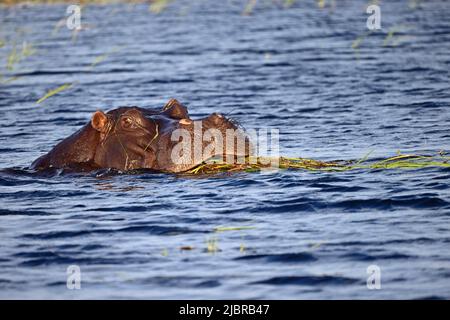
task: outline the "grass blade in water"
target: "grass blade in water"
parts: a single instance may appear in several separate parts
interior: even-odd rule
[[[61,85],[61,86],[55,89],[51,90],[44,96],[38,100],[37,101],[36,103],[38,104],[42,103],[42,102],[56,94],[60,93],[60,92],[65,90],[69,88],[73,85],[72,83],[68,83],[68,84]]]

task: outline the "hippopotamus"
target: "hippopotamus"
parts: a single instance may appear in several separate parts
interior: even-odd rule
[[[202,119],[192,120],[189,115],[187,107],[175,99],[171,99],[160,109],[143,108],[132,106],[121,107],[105,112],[99,110],[94,112],[89,122],[76,132],[58,143],[51,151],[35,160],[30,168],[40,170],[52,168],[90,170],[109,168],[124,171],[138,169],[149,169],[157,171],[177,173],[189,170],[209,159],[218,157],[220,161],[233,162],[241,161],[251,154],[251,145],[248,137],[245,133],[235,122],[221,114],[214,113]]]

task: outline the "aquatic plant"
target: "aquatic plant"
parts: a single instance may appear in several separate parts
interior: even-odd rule
[[[243,230],[254,229],[254,227],[244,226],[226,227],[221,226],[214,228],[214,232],[218,232],[233,231]]]
[[[0,73],[0,84],[7,84],[17,80],[21,78],[22,77],[16,76],[10,77],[6,79],[3,79],[3,77]]]
[[[149,7],[149,11],[156,14],[161,13],[168,5],[171,0],[156,0],[152,1]]]
[[[208,238],[206,241],[206,251],[213,254],[219,251],[218,244],[218,239],[215,237],[211,238]]]
[[[8,71],[12,71],[14,69],[14,65],[18,63],[20,61],[20,57],[17,53],[16,45],[14,44],[10,53],[7,58],[7,62],[6,67]]]
[[[43,97],[36,101],[37,104],[39,104],[43,102],[45,100],[56,94],[69,88],[74,84],[72,83],[68,83],[60,86],[47,92]]]
[[[16,65],[21,61],[35,54],[36,50],[31,43],[26,42],[28,41],[23,41],[21,50],[18,50],[15,41],[12,45],[12,48],[10,53],[8,54],[7,58],[6,69],[9,71],[13,71]],[[4,46],[5,44],[1,45]]]
[[[257,0],[249,0],[246,5],[242,13],[244,15],[250,15],[252,12],[257,3]]]
[[[279,157],[279,169],[292,169],[314,171],[346,171],[358,169],[364,169],[368,170],[375,169],[412,169],[428,167],[446,167],[450,168],[450,157],[446,156],[442,151],[438,156],[406,154],[399,154],[393,157],[376,161],[368,161],[367,156],[357,161],[321,161],[312,159]],[[271,168],[270,162],[267,161],[267,157],[248,157],[244,163],[240,164],[232,164],[222,163],[215,161],[205,162],[186,172],[187,175],[211,174],[239,172],[256,172]]]
[[[93,68],[107,59],[110,55],[119,51],[120,49],[119,47],[115,47],[108,52],[101,55],[97,56],[94,60],[90,65],[88,68],[88,69],[92,69]]]

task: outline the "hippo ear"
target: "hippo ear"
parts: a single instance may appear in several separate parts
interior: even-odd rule
[[[108,119],[105,113],[101,111],[96,111],[93,115],[91,119],[91,126],[98,131],[103,133],[104,132],[106,131],[108,122]]]
[[[177,100],[172,98],[169,101],[163,108],[163,109],[162,113],[167,116],[171,118],[178,119],[189,119],[188,111],[186,107],[183,105]]]

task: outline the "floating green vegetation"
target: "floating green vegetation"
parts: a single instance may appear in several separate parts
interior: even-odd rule
[[[323,242],[312,243],[309,245],[309,249],[313,251],[314,250],[316,250],[323,246],[325,244],[324,240]]]
[[[294,4],[296,0],[285,0],[284,5],[284,7],[288,8],[294,5]]]
[[[398,35],[398,33],[405,32],[408,28],[408,27],[404,25],[398,25],[391,27],[388,31],[388,33],[385,38],[383,42],[383,47],[390,47],[388,46],[394,47],[398,45],[402,42],[408,41],[414,39],[414,37],[405,35]]]
[[[54,95],[58,94],[60,92],[65,90],[69,88],[74,84],[72,83],[68,83],[60,86],[47,92],[43,97],[36,101],[37,104],[39,104],[46,100]]]
[[[12,49],[10,53],[7,58],[7,62],[6,66],[7,70],[12,71],[14,68],[15,64],[17,64],[20,60],[20,56],[17,52],[16,45],[14,44]]]
[[[257,0],[249,0],[246,5],[242,13],[244,15],[250,15],[253,11],[253,10],[257,3]]]
[[[108,56],[108,54],[105,54],[101,55],[95,58],[93,62],[91,63],[90,68],[92,68],[104,61]]]
[[[421,5],[419,0],[410,0],[409,3],[409,8],[414,10],[415,9],[419,8],[420,6]]]
[[[9,48],[5,50],[10,50],[6,57],[6,71],[14,71],[20,62],[33,55],[37,52],[37,51],[32,44],[27,42],[23,40],[21,48],[17,45],[15,41],[8,46],[7,46],[5,41],[0,40],[0,47]],[[20,77],[10,77],[9,82],[17,79]],[[5,83],[4,81],[1,83]]]
[[[119,47],[115,47],[108,52],[104,54],[97,56],[94,60],[90,65],[88,69],[92,69],[93,68],[107,59],[110,55],[119,51],[120,49]]]
[[[388,32],[388,33],[383,42],[383,46],[388,46],[388,45],[393,38],[396,31],[396,28],[391,28]]]
[[[214,232],[219,232],[232,231],[245,230],[254,229],[254,227],[246,226],[229,227],[225,227],[219,226],[214,228]]]
[[[22,45],[22,49],[21,56],[22,58],[26,58],[35,54],[37,50],[34,48],[32,44],[25,41],[24,41]]]
[[[358,50],[361,44],[366,37],[370,35],[370,32],[367,32],[362,35],[358,36],[352,43],[351,47],[355,50]]]
[[[10,77],[6,79],[2,79],[4,78],[0,75],[0,83],[3,84],[7,84],[17,80],[21,78],[22,77],[16,76]]]
[[[241,14],[246,16],[252,14],[254,10],[258,3],[258,0],[247,0],[244,9],[243,9]],[[280,5],[285,8],[289,8],[293,6],[296,2],[298,0],[281,0],[279,1],[272,1],[272,4],[276,4],[278,8]],[[268,3],[270,6],[270,1],[266,0],[267,1],[263,2],[267,7]]]
[[[303,158],[294,158],[280,157],[277,159],[279,164],[278,169],[292,169],[314,171],[346,171],[358,169],[364,169],[368,170],[375,169],[413,169],[429,167],[450,167],[450,157],[446,156],[442,152],[436,156],[405,154],[399,154],[396,156],[374,162],[367,161],[367,156],[358,161],[321,161]],[[256,172],[272,168],[268,157],[248,157],[244,164],[230,164],[214,162],[205,162],[190,170],[185,173],[187,175],[212,174],[238,172]]]
[[[215,252],[219,251],[218,244],[218,239],[215,237],[214,237],[206,240],[206,249],[208,253],[217,253]]]
[[[414,40],[415,36],[403,35],[400,34],[410,29],[407,25],[397,25],[388,29],[388,31],[382,42],[381,47],[395,47],[401,44]],[[358,60],[359,58],[359,50],[363,42],[371,35],[379,31],[380,30],[370,30],[360,35],[352,42],[351,47],[354,51]]]
[[[149,7],[149,11],[153,13],[158,14],[162,12],[168,5],[171,1],[172,0],[153,0]]]

